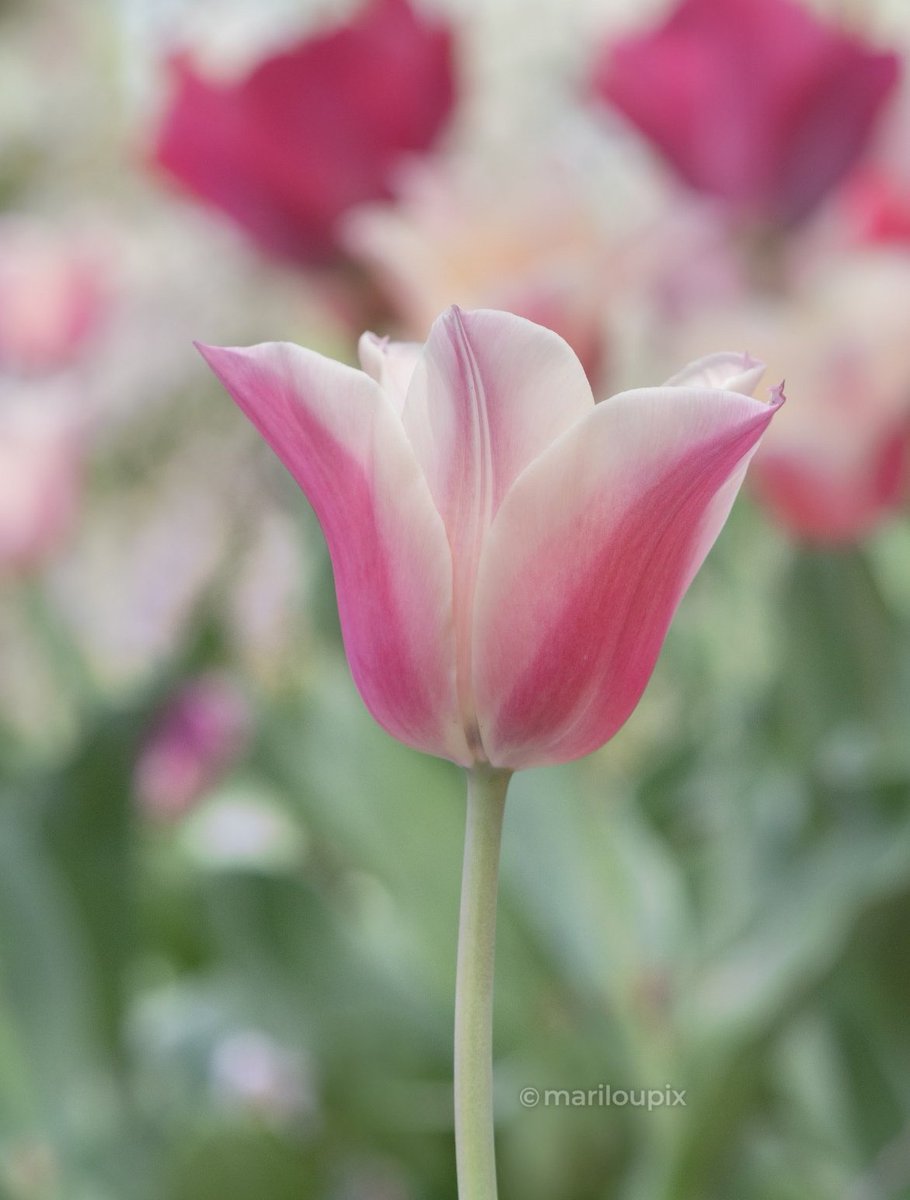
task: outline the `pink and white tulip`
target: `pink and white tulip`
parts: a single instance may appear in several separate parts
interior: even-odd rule
[[[697,362],[662,386],[628,391],[596,404],[579,360],[557,334],[508,313],[451,308],[435,322],[425,345],[392,343],[366,333],[360,341],[362,372],[291,344],[274,342],[245,349],[200,347],[207,361],[304,490],[322,525],[332,558],[343,634],[353,676],[368,708],[384,729],[408,745],[466,766],[480,761],[511,770],[570,760],[594,750],[611,738],[631,714],[650,677],[674,611],[726,519],[752,454],[783,397],[778,389],[767,404],[749,397],[764,369],[746,356],[721,354]]]

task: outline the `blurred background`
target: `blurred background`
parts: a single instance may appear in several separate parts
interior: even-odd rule
[[[789,403],[774,423],[727,528],[684,602],[645,700],[614,742],[581,763],[516,777],[506,818],[496,1002],[496,1068],[501,1194],[529,1200],[906,1200],[910,1195],[910,477],[910,20],[905,1],[685,0],[680,4],[598,0],[387,0],[317,4],[296,0],[0,0],[0,1197],[24,1200],[455,1200],[449,1058],[463,811],[461,773],[392,742],[365,714],[344,663],[326,548],[306,501],[202,365],[191,344],[290,339],[350,361],[361,329],[419,340],[445,305],[506,307],[558,330],[576,349],[599,395],[663,380],[694,356],[744,349],[770,364],[763,388],[786,378]],[[684,1107],[522,1107],[522,1088],[598,1089],[685,1089]]]

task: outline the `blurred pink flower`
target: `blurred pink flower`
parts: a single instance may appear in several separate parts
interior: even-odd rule
[[[828,461],[806,446],[779,447],[769,450],[767,457],[756,464],[753,488],[765,506],[780,523],[803,540],[830,544],[857,540],[872,530],[882,517],[901,505],[906,498],[908,474],[910,467],[910,421],[902,426],[879,432],[875,438],[862,438],[867,443],[865,455],[845,452],[839,462]],[[862,423],[862,408],[851,419],[839,420],[841,436],[847,434],[849,426]],[[843,396],[832,390],[832,406],[836,409]]]
[[[864,150],[877,119],[899,76],[899,57],[872,49],[847,31],[824,22],[792,0],[681,0],[660,27],[625,37],[606,48],[595,68],[594,87],[600,96],[614,105],[657,147],[688,185],[718,198],[746,219],[786,225],[806,217],[844,176]]]
[[[786,294],[755,297],[740,304],[703,312],[676,343],[676,353],[696,353],[713,338],[746,337],[773,369],[784,371],[795,398],[774,423],[755,458],[750,474],[750,487],[774,518],[799,539],[829,543],[849,541],[862,537],[907,500],[910,462],[910,306],[910,254],[881,249],[845,253],[804,264],[805,273]]]
[[[52,371],[71,362],[88,336],[95,330],[104,310],[104,288],[98,265],[85,247],[74,247],[71,239],[34,220],[18,216],[0,219],[0,370],[19,372]]]
[[[556,170],[514,175],[507,180],[491,178],[488,166],[481,178],[453,165],[419,164],[399,177],[396,203],[359,207],[344,222],[343,237],[352,254],[373,270],[412,337],[424,338],[437,314],[453,302],[465,307],[500,307],[554,330],[570,343],[593,382],[600,379],[606,359],[607,280],[615,284],[615,269],[611,275],[605,233],[581,200],[579,184]]]
[[[454,102],[452,34],[439,20],[416,12],[406,0],[370,0],[347,24],[315,34],[261,61],[245,78],[224,83],[203,78],[185,55],[174,59],[175,91],[158,133],[154,154],[159,164],[201,200],[226,214],[266,251],[301,263],[329,261],[337,251],[336,222],[352,205],[387,196],[391,171],[405,155],[427,150],[444,125]]]
[[[844,207],[849,228],[860,242],[885,244],[894,243],[910,246],[910,183],[880,167],[871,167],[856,173],[844,191]]]
[[[893,363],[883,371],[860,344],[848,340],[820,351],[815,363],[797,362],[792,378],[802,387],[801,400],[754,461],[752,488],[771,514],[797,537],[817,543],[850,542],[869,534],[886,516],[906,504],[910,482],[910,362],[905,361],[899,378],[895,376]]]
[[[68,387],[63,381],[39,382],[16,380],[0,385],[0,573],[25,571],[35,567],[56,546],[69,527],[77,509],[82,476],[83,442],[81,426]]]
[[[243,751],[250,732],[251,714],[245,697],[228,676],[210,671],[186,683],[170,699],[145,743],[135,768],[134,784],[137,796],[144,810],[156,818],[172,818],[182,815],[210,788],[216,783]]]
[[[384,729],[407,744],[465,765],[485,760],[498,767],[517,768],[567,761],[602,746],[630,716],[651,674],[673,613],[726,518],[752,453],[783,396],[767,404],[748,398],[763,368],[740,355],[717,355],[695,364],[663,386],[619,394],[597,405],[578,359],[558,335],[509,313],[451,308],[435,322],[425,346],[389,342],[365,333],[359,345],[363,372],[285,342],[237,350],[200,347],[209,364],[298,481],[322,524],[333,561],[342,628],[351,671],[367,706]]]

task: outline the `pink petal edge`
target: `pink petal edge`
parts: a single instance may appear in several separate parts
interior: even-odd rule
[[[629,717],[648,682],[676,607],[724,522],[758,441],[784,396],[778,391],[768,405],[729,391],[666,387],[627,392],[604,402],[523,472],[506,498],[488,537],[479,571],[474,644],[475,694],[483,746],[493,765],[516,769],[568,761],[593,751],[609,740]]]
[[[451,557],[441,522],[397,414],[379,386],[364,373],[289,343],[269,343],[244,349],[196,345],[212,369],[300,485],[322,525],[333,564],[342,631],[351,672],[369,711],[389,733],[409,745],[468,766],[473,760],[459,718],[455,696]]]

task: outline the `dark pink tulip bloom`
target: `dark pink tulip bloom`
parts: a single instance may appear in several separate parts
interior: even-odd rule
[[[135,787],[140,803],[149,814],[159,819],[179,816],[216,783],[246,746],[252,716],[244,696],[228,677],[216,672],[209,672],[186,683],[169,701],[142,749],[135,771]]]
[[[720,199],[746,218],[788,225],[807,216],[846,173],[865,148],[877,117],[899,78],[898,56],[873,50],[850,33],[822,21],[793,0],[682,0],[659,28],[626,37],[608,48],[595,70],[594,87],[646,135],[692,188]]]
[[[435,139],[451,110],[454,94],[451,34],[446,27],[411,8],[406,0],[371,0],[348,24],[314,35],[262,61],[240,81],[220,83],[204,79],[184,56],[175,60],[176,90],[158,135],[155,156],[159,164],[201,200],[226,214],[266,251],[299,262],[323,262],[336,254],[336,220],[353,205],[387,196],[392,169],[408,154],[425,151]]]
[[[390,733],[409,745],[467,766],[479,760],[512,769],[568,761],[602,746],[630,716],[651,674],[673,613],[725,520],[753,452],[782,397],[765,404],[749,397],[764,368],[741,355],[717,355],[693,365],[663,386],[625,392],[596,405],[579,359],[557,334],[506,312],[450,309],[435,322],[425,345],[391,343],[366,333],[360,341],[361,372],[285,342],[242,349],[200,348],[212,368],[301,485],[321,521],[332,557],[343,633],[352,673],[370,712]]]

